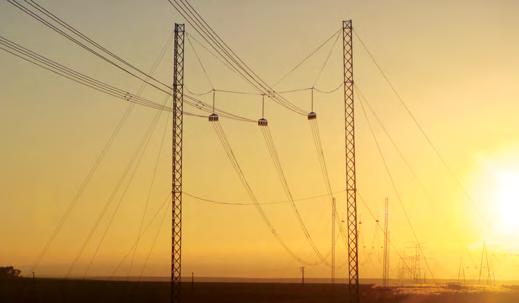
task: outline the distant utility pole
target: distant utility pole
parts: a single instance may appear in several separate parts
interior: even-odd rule
[[[346,191],[347,213],[348,262],[348,299],[350,303],[359,303],[360,299],[359,286],[358,238],[357,207],[356,198],[357,194],[356,183],[355,144],[354,86],[353,73],[353,29],[351,20],[342,21],[343,37],[343,65],[344,87],[345,121],[345,140],[346,172]]]
[[[334,196],[332,199],[332,207],[331,228],[331,278],[331,283],[334,284],[335,282],[335,267],[336,261],[335,246],[336,236],[335,238],[336,212],[336,200]]]
[[[385,201],[385,212],[384,233],[384,247],[383,268],[383,287],[388,287],[389,285],[389,267],[390,269],[389,262],[389,242],[388,215],[388,198],[386,198]]]
[[[170,297],[171,303],[181,303],[181,262],[182,240],[182,180],[183,124],[183,96],[184,74],[184,40],[185,28],[184,24],[179,24],[175,23],[174,34],[173,98],[172,131],[172,236],[171,259],[171,293]]]
[[[305,270],[304,266],[301,266],[301,283],[304,287],[305,281]]]

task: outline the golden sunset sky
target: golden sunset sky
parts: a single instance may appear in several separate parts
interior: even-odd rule
[[[353,19],[353,25],[446,162],[447,169],[416,126],[356,38],[354,41],[354,79],[418,177],[414,177],[369,110],[368,116],[399,191],[400,201],[387,175],[359,103],[356,104],[358,191],[377,219],[383,222],[385,197],[390,198],[391,276],[397,279],[402,257],[412,256],[416,242],[403,210],[407,211],[434,278],[456,278],[461,258],[468,278],[477,278],[482,247],[486,243],[496,279],[516,280],[519,267],[519,81],[519,2],[510,0],[486,1],[416,1],[412,0],[376,1],[271,1],[192,1],[193,5],[240,57],[271,85],[341,27],[342,20]],[[129,104],[79,85],[0,51],[0,265],[13,265],[27,274]],[[183,273],[217,277],[297,277],[300,265],[277,243],[253,205],[217,205],[184,196],[183,241]],[[68,1],[44,0],[38,2],[101,44],[147,72],[169,39],[168,51],[154,75],[165,83],[172,83],[172,30],[175,22],[185,22],[166,1]],[[35,271],[40,275],[64,276],[155,116],[156,110],[136,105],[62,229]],[[136,239],[156,163],[157,170],[145,223],[149,222],[171,190],[171,116],[162,113],[145,152],[88,276],[111,276]],[[184,117],[184,192],[219,201],[251,203],[206,118]],[[3,0],[0,4],[0,35],[95,78],[136,93],[141,83],[54,33]],[[291,190],[296,199],[326,194],[308,120],[267,100],[265,112]],[[260,202],[287,201],[257,124],[220,119],[243,170]],[[344,126],[342,89],[330,94],[315,93],[315,105],[328,171],[341,215],[345,215]],[[138,275],[158,231],[158,240],[143,274],[147,276],[169,276],[171,211],[169,202],[144,234],[135,255],[132,272],[127,257],[115,276]],[[281,90],[311,87],[331,49],[330,59],[315,87],[330,91],[342,82],[342,56],[341,39],[332,49],[333,39],[321,51],[274,88]],[[365,205],[359,201],[361,278],[381,277],[383,235]],[[305,260],[316,261],[289,203],[263,205],[281,237]],[[326,254],[330,247],[330,201],[329,196],[295,202],[319,249]],[[195,43],[196,49],[216,89],[253,92],[253,88]],[[261,116],[261,96],[216,93],[216,106],[257,120]],[[81,277],[127,184],[127,177],[70,275]],[[205,92],[211,88],[190,45],[186,42],[185,85],[190,91]],[[290,101],[310,112],[310,91],[286,94]],[[345,277],[346,245],[337,240],[338,277]],[[329,267],[306,266],[308,277],[329,277]],[[147,86],[142,95],[162,104],[165,95]],[[185,31],[201,40],[188,24]],[[199,98],[211,103],[211,94]]]

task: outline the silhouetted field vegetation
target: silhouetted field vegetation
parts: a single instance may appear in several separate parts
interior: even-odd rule
[[[0,302],[4,303],[27,302],[73,302],[77,303],[108,302],[169,302],[169,282],[141,282],[86,280],[31,279],[25,278],[0,280]],[[284,283],[214,283],[202,282],[193,284],[185,283],[182,291],[184,303],[194,302],[253,303],[321,303],[346,302],[347,288],[345,284],[308,284],[304,285]],[[424,287],[415,292],[411,289],[402,290],[397,288],[384,289],[364,284],[361,289],[361,303],[368,303],[466,303],[519,303],[519,288],[502,288],[498,290],[480,289],[454,291],[435,287],[429,291]]]

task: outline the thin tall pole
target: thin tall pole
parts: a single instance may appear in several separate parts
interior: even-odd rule
[[[383,270],[383,286],[388,288],[389,284],[389,236],[388,221],[389,217],[388,202],[388,198],[386,198],[385,201],[385,212],[384,233],[384,249]]]
[[[335,283],[336,267],[336,253],[335,249],[336,243],[335,245],[336,238],[335,234],[336,216],[336,200],[334,196],[332,199],[332,207],[331,228],[331,283],[333,284]]]
[[[173,96],[172,159],[172,238],[171,261],[171,296],[170,298],[172,303],[177,303],[181,302],[181,262],[182,240],[182,171],[183,115],[183,96],[184,74],[184,36],[185,28],[184,24],[177,24],[176,22],[174,32],[174,62],[173,85]]]
[[[356,195],[356,175],[355,152],[355,135],[354,112],[354,93],[353,70],[353,35],[352,20],[342,21],[343,33],[343,55],[344,89],[345,119],[346,179],[347,217],[348,245],[348,295],[350,303],[357,303],[360,301],[359,290],[359,275],[358,252],[357,210]]]

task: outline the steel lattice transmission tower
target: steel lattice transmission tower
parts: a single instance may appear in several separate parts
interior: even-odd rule
[[[184,24],[175,24],[174,33],[174,58],[173,93],[173,110],[172,145],[172,238],[171,261],[171,303],[177,303],[181,301],[181,263],[182,241],[182,173],[183,117],[183,96],[184,74],[184,44],[185,28]]]
[[[353,67],[353,35],[352,20],[347,20],[342,22],[343,32],[343,57],[344,79],[345,126],[346,173],[347,219],[348,249],[348,290],[349,302],[354,303],[358,303],[360,299],[359,292],[359,274],[358,251],[357,209],[356,196],[356,175],[355,152],[354,94]]]

